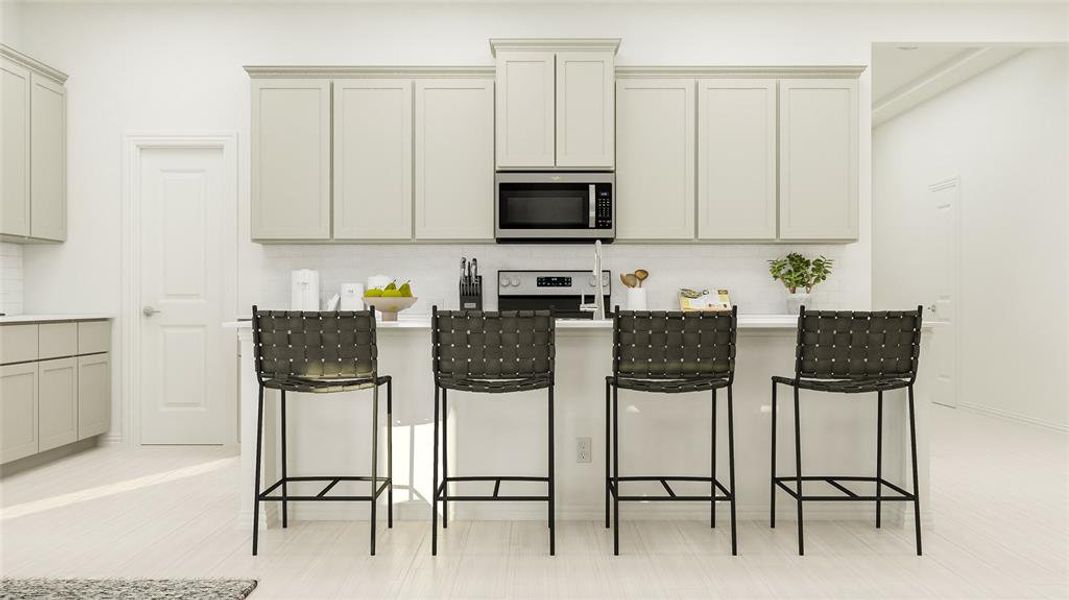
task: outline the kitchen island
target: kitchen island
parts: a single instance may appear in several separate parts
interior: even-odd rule
[[[605,426],[605,376],[611,374],[612,320],[558,320],[556,338],[556,483],[558,519],[602,519],[603,513]],[[771,375],[793,375],[797,317],[792,315],[740,315],[734,393],[737,502],[738,518],[768,520]],[[433,391],[429,318],[378,323],[379,370],[394,379],[393,437],[394,441],[395,517],[402,519],[430,519]],[[450,475],[515,474],[543,475],[546,471],[546,402],[544,390],[501,396],[451,391],[448,417]],[[710,466],[710,393],[667,395],[620,391],[620,474],[708,474]],[[290,476],[370,472],[370,391],[309,397],[292,393],[287,414]],[[876,396],[819,394],[802,390],[802,457],[804,474],[826,473],[871,475],[876,469]],[[239,526],[249,528],[252,520],[257,389],[250,322],[238,321],[225,324],[237,330],[240,343],[241,461]],[[909,489],[908,423],[904,389],[885,394],[883,476]],[[916,388],[919,469],[923,506],[928,500],[928,418],[931,390],[923,364],[932,331],[926,323],[922,345],[922,365]],[[545,506],[528,503],[451,503],[450,519],[544,519]],[[708,519],[708,503],[648,503],[621,504],[621,518]],[[367,503],[295,503],[290,504],[291,519],[367,519]],[[270,483],[279,478],[277,392],[266,390],[263,481]],[[781,476],[794,472],[793,403],[780,389],[778,463]],[[870,503],[807,503],[806,518],[868,519],[875,513]],[[726,392],[720,397],[718,473],[727,474]],[[885,503],[884,522],[895,523],[905,515],[905,503]],[[794,501],[784,493],[776,500],[780,519],[794,519]],[[578,462],[577,442],[589,437],[593,451],[590,462]],[[264,523],[277,524],[277,503],[267,503]],[[663,488],[653,486],[635,493],[663,494]],[[527,491],[517,484],[501,494]],[[728,519],[726,503],[717,518]],[[380,410],[385,413],[385,389]],[[472,487],[472,493],[490,491]]]

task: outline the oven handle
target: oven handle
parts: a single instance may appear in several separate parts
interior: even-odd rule
[[[588,187],[589,196],[588,201],[588,227],[592,229],[596,228],[596,184],[591,183]]]

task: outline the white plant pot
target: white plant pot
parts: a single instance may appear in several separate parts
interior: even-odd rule
[[[808,305],[811,295],[803,292],[799,292],[797,293],[788,293],[787,298],[787,313],[790,314],[797,315],[800,311],[800,307]]]
[[[648,310],[647,305],[647,294],[645,288],[627,288],[627,310],[639,311]]]

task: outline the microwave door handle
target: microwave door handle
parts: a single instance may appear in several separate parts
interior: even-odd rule
[[[588,189],[589,196],[588,199],[588,227],[593,230],[596,226],[596,184],[589,184]]]

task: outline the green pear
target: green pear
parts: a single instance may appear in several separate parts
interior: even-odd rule
[[[410,282],[405,282],[399,289],[400,295],[403,297],[412,297],[413,295],[411,289]]]
[[[379,297],[383,296],[384,292],[381,288],[371,288],[366,291],[364,295],[366,297]]]

